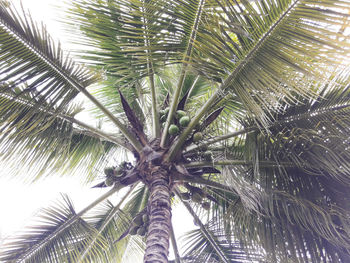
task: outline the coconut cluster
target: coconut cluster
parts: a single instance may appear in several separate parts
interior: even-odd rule
[[[201,205],[203,209],[208,210],[210,209],[210,202],[207,200],[206,200],[208,197],[207,193],[201,189],[197,187],[190,186],[189,188],[188,186],[188,192],[181,193],[181,196],[182,200],[186,201],[190,201],[191,200],[193,202]]]
[[[181,110],[177,110],[175,114],[175,119],[174,123],[170,125],[168,131],[170,135],[175,136],[178,134],[179,134],[180,130],[186,127],[187,127],[190,122],[190,118],[188,114],[185,111]],[[168,107],[163,110],[160,111],[160,121],[162,124],[162,126],[164,126],[169,112],[169,107]]]
[[[123,162],[117,166],[110,167],[106,167],[104,170],[104,172],[106,176],[104,183],[107,186],[113,186],[116,181],[120,181],[118,180],[125,175],[126,171],[131,169],[132,167],[131,163],[127,162]]]
[[[134,235],[145,236],[147,232],[149,224],[149,218],[146,212],[145,214],[139,214],[133,218],[132,223],[130,227],[129,232],[130,235]]]

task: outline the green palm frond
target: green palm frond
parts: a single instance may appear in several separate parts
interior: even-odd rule
[[[75,119],[74,116],[79,110],[79,108],[70,108],[58,114],[42,107],[36,107],[31,101],[35,96],[31,93],[27,93],[26,97],[17,98],[17,93],[0,95],[0,110],[2,114],[0,121],[1,131],[0,139],[2,143],[0,150],[1,154],[1,159],[12,165],[18,166],[19,162],[26,165],[31,168],[31,172],[27,174],[27,180],[32,180],[31,174],[36,174],[35,178],[60,170],[59,171],[80,169],[86,172],[86,180],[96,177],[96,172],[114,153],[118,148],[115,143],[124,144],[120,140],[95,128],[93,128]],[[29,116],[27,112],[32,112]]]
[[[166,1],[158,0],[160,1],[132,1],[134,2],[122,1],[117,2],[111,1],[76,1],[71,9],[71,17],[77,22],[79,27],[88,46],[93,47],[93,50],[88,50],[88,55],[84,52],[83,56],[88,62],[103,68],[110,74],[116,76],[118,86],[125,84],[129,86],[135,81],[140,79],[148,75],[148,66],[149,58],[152,59],[154,74],[165,64],[170,53],[173,58],[178,56],[179,61],[187,43],[183,43],[183,28],[185,24],[185,20],[175,20],[176,16],[172,13],[179,7],[180,3],[175,1],[170,4]],[[149,41],[144,41],[146,37]],[[186,12],[186,9],[180,8]]]
[[[337,40],[342,35],[337,32],[348,17],[347,11],[349,7],[345,2],[337,3],[305,1],[288,1],[264,1],[257,3],[246,1],[235,3],[227,1],[217,1],[220,7],[214,15],[210,12],[205,34],[198,34],[198,52],[203,59],[202,68],[195,64],[194,69],[199,69],[223,81],[222,88],[227,91],[237,94],[246,107],[263,122],[262,116],[271,117],[262,112],[262,110],[275,111],[277,103],[280,98],[290,102],[295,102],[295,92],[308,96],[308,84],[329,71],[329,67],[339,64],[341,56],[346,53],[349,48],[349,44],[346,40],[342,41]],[[210,64],[203,54],[210,56]],[[339,3],[345,9],[338,11]],[[222,70],[221,74],[217,75],[218,69]]]
[[[219,224],[215,221],[210,221],[206,224],[203,224],[197,213],[193,210],[190,204],[182,200],[184,205],[193,217],[195,224],[199,226],[199,230],[194,230],[184,235],[184,239],[187,241],[185,245],[186,249],[183,258],[184,262],[244,262],[248,260],[261,260],[263,257],[263,253],[258,254],[250,252],[244,248],[238,241],[234,241],[234,236],[228,236],[223,224]]]
[[[37,108],[44,108],[56,113],[63,112],[68,105],[80,91],[107,115],[121,131],[138,150],[142,147],[140,144],[127,130],[121,122],[113,115],[86,90],[86,87],[100,79],[100,76],[91,73],[91,71],[77,65],[70,59],[65,57],[60,46],[56,47],[45,28],[41,28],[31,19],[30,15],[18,13],[15,9],[8,6],[2,3],[0,6],[1,18],[0,22],[1,58],[0,70],[1,82],[1,94],[17,92],[16,98],[24,97],[28,98],[27,93],[35,96],[30,101],[34,106],[32,110],[25,114],[28,119],[36,112]],[[17,104],[14,98],[12,103]]]
[[[225,253],[226,256],[229,260],[229,262],[235,263],[242,262],[263,262],[264,257],[263,253],[259,254],[255,253],[250,253],[246,251],[242,243],[238,241],[234,241],[234,236],[228,237],[224,230],[221,226],[218,226],[217,222],[208,222],[205,226],[212,234],[214,236],[217,243]],[[218,256],[215,251],[212,247],[210,243],[200,229],[197,229],[190,232],[184,234],[183,239],[187,242],[183,245],[187,248],[186,249],[182,258],[181,262],[221,262]]]
[[[28,93],[36,95],[30,101],[38,107],[44,107],[58,113],[62,111],[72,101],[79,91],[84,89],[99,78],[83,67],[80,67],[64,55],[60,45],[56,46],[44,26],[41,27],[33,21],[29,15],[24,15],[9,7],[2,3],[0,4],[0,38],[1,42],[0,47],[0,58],[1,94],[11,93],[16,90],[19,91],[16,98],[24,97],[28,98]],[[33,114],[33,111],[29,111],[27,115]],[[14,99],[12,103],[17,103]]]
[[[130,218],[120,210],[116,211],[115,206],[111,202],[107,201],[89,214],[88,214],[83,218],[88,222],[96,228],[98,236],[91,240],[91,243],[87,246],[85,251],[83,251],[82,256],[77,262],[107,262],[122,262],[121,260],[129,241],[127,237],[118,243],[114,243],[114,240],[118,239],[122,234],[129,226]],[[107,239],[108,245],[101,250],[98,255],[89,255],[89,251],[96,249],[96,244],[99,249],[95,239],[100,236],[103,236],[106,241]]]
[[[294,255],[299,254],[301,260],[309,261],[301,251],[307,251],[317,257],[346,259],[348,254],[350,233],[348,228],[349,220],[347,215],[349,198],[343,193],[339,192],[344,186],[320,175],[311,174],[299,168],[260,168],[257,174],[251,169],[235,166],[223,169],[224,185],[230,186],[238,195],[234,198],[228,195],[227,191],[212,190],[213,195],[223,209],[218,220],[225,223],[225,228],[237,238],[248,245],[254,243],[254,246],[261,246],[274,261],[288,258],[288,250]],[[331,185],[326,185],[331,182]]]
[[[111,150],[114,143],[122,142],[117,139],[74,119],[74,115],[79,112],[78,108],[71,103],[78,93],[78,89],[84,89],[98,78],[85,69],[78,66],[64,56],[60,46],[56,47],[45,28],[41,28],[31,20],[30,16],[24,16],[1,3],[0,35],[1,41],[0,54],[1,58],[0,71],[1,80],[0,87],[0,96],[1,104],[0,108],[1,140],[3,144],[1,150],[1,158],[6,161],[15,156],[16,166],[20,160],[23,164],[30,165],[38,174],[55,170],[64,163],[68,164],[65,159],[70,154],[70,168],[74,168],[91,154],[91,149],[95,146],[92,152],[99,156],[96,160],[89,159],[90,164],[84,163],[90,172],[98,162],[104,160],[103,156]],[[101,142],[100,139],[107,140],[107,142]]]
[[[147,200],[149,199],[149,191],[145,185],[141,185],[138,189],[135,190],[130,200],[126,203],[124,208],[122,210],[129,214],[133,217],[140,212],[145,209],[147,204]]]
[[[133,191],[135,187],[131,187],[128,191],[115,207],[111,202],[107,201],[96,208],[92,212],[85,215],[84,219],[97,230],[94,237],[90,240],[88,244],[82,252],[80,257],[76,262],[107,262],[121,262],[127,248],[132,246],[135,254],[140,253],[144,250],[139,247],[137,242],[133,242],[129,236],[115,243],[123,233],[129,229],[131,219],[129,215],[123,211],[121,207],[123,203]],[[99,247],[98,241],[102,236],[108,243],[106,247]],[[100,250],[99,253],[92,253],[97,250]]]
[[[221,52],[229,50],[222,43],[228,43],[237,58],[226,64],[216,64],[212,67],[213,75],[218,76],[218,69],[224,68],[224,71],[217,82],[221,82],[220,86],[199,110],[188,126],[181,135],[177,143],[172,146],[168,159],[171,160],[179,150],[194,127],[211,108],[215,104],[229,94],[237,97],[250,116],[254,116],[257,126],[267,128],[273,120],[273,113],[283,110],[279,103],[284,101],[290,104],[296,104],[300,96],[309,97],[316,96],[312,89],[313,83],[325,81],[337,67],[343,68],[349,61],[343,61],[350,45],[339,30],[347,25],[349,4],[342,1],[323,2],[306,1],[265,1],[257,3],[248,1],[235,2],[221,1],[221,7],[206,16],[216,17],[217,23],[208,18],[208,33],[203,37],[199,29],[197,47],[193,48],[195,53],[201,44],[203,48],[198,53],[198,57],[204,60],[200,63],[195,63],[196,55],[192,58],[193,68],[200,70],[208,66],[211,61],[206,55],[222,59],[233,57]],[[213,54],[214,47],[209,44],[215,40],[219,37],[218,54]],[[234,24],[242,27],[247,34],[235,34]],[[342,10],[337,9],[338,5],[343,6]],[[215,31],[225,31],[219,35]],[[206,12],[201,20],[205,21]],[[337,39],[342,36],[343,42]],[[206,40],[199,41],[200,37]],[[214,35],[218,35],[215,39]]]
[[[6,242],[2,248],[1,259],[7,262],[58,262],[71,261],[75,262],[81,250],[83,250],[93,236],[96,230],[80,217],[78,218],[71,202],[67,196],[63,196],[63,201],[52,207],[43,210],[39,213],[38,218],[39,223],[31,227],[25,232],[14,237]],[[104,247],[106,241],[100,238],[96,242],[96,247]],[[62,229],[68,222],[72,222],[67,226]],[[76,220],[72,221],[74,217]],[[97,251],[93,251],[95,254]]]
[[[281,111],[272,115],[274,120],[268,127],[271,138],[280,132],[296,128],[310,129],[310,130],[320,127],[324,124],[330,128],[332,125],[335,134],[341,133],[346,133],[347,127],[347,121],[346,117],[349,106],[349,86],[348,71],[334,72],[325,82],[317,82],[312,84],[310,89],[319,94],[315,97],[310,99],[303,98],[302,96],[296,97],[299,101],[296,105],[288,103],[282,100],[278,104],[280,107]],[[217,134],[213,137],[201,143],[207,145],[213,145],[220,142],[227,147],[232,146],[228,151],[238,148],[233,146],[241,140],[236,137],[243,137],[252,132],[260,130],[256,124],[259,120],[245,116],[231,121],[228,127],[229,131],[223,130],[222,134]],[[192,151],[198,148],[192,146],[187,151]],[[339,131],[334,130],[334,126],[339,127]]]

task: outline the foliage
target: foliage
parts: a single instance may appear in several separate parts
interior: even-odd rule
[[[0,159],[11,164],[22,164],[30,169],[24,180],[39,179],[56,171],[63,173],[74,171],[84,175],[84,181],[104,180],[94,187],[113,186],[107,193],[77,214],[69,199],[40,213],[41,223],[7,242],[0,257],[7,262],[121,262],[126,260],[124,254],[134,250],[136,255],[145,249],[145,238],[131,234],[136,217],[150,216],[150,225],[157,215],[150,215],[149,200],[153,198],[152,175],[166,168],[172,207],[182,203],[192,216],[198,228],[186,234],[186,249],[180,254],[171,232],[177,262],[247,262],[251,260],[271,262],[348,262],[350,258],[350,197],[347,190],[350,186],[349,107],[350,93],[349,40],[350,2],[345,0],[170,0],[78,0],[71,3],[63,20],[81,49],[75,52],[79,64],[65,56],[60,46],[54,43],[46,29],[37,25],[27,13],[17,11],[7,2],[0,0]],[[104,200],[129,185],[130,189],[116,205]],[[78,112],[89,112],[98,124],[94,126],[79,120]],[[84,110],[77,104],[76,96],[80,93],[85,97],[89,110]]]

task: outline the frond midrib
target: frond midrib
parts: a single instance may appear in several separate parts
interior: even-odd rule
[[[56,117],[68,122],[75,124],[85,129],[90,132],[95,136],[100,139],[106,140],[110,142],[114,143],[127,149],[131,151],[132,149],[128,146],[121,140],[115,137],[113,137],[113,134],[109,134],[99,129],[93,127],[83,122],[78,120],[73,117],[63,113],[58,113],[44,107],[40,106],[38,107],[31,102],[27,101],[23,98],[19,97],[15,97],[8,94],[2,93],[0,97],[6,98],[11,100],[22,105],[27,106],[34,108],[35,107],[40,113],[44,113],[49,115],[52,117]],[[79,130],[81,129],[74,128],[77,133],[84,133],[84,130]]]

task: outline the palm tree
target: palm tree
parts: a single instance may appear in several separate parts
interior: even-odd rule
[[[76,212],[69,198],[63,195],[63,201],[40,212],[38,224],[11,239],[3,246],[0,259],[6,262],[121,262],[132,249],[144,251],[144,262],[168,262],[169,244],[171,240],[176,262],[350,262],[350,256],[350,165],[349,136],[350,128],[349,49],[350,2],[346,0],[171,0],[78,0],[71,3],[65,19],[80,50],[75,52],[80,64],[73,62],[52,39],[46,29],[33,21],[27,13],[18,12],[5,0],[0,2],[0,156],[7,163],[29,169],[23,176],[27,180],[35,180],[56,172],[82,174],[87,182],[99,182],[94,186],[109,188],[104,195],[81,211]],[[177,247],[171,220],[172,207],[181,202],[192,216],[197,228],[186,235],[186,251],[181,255]],[[99,124],[84,123],[76,115],[83,110],[76,100],[78,93],[85,97],[85,106]],[[125,194],[116,204],[105,200],[118,192]]]

